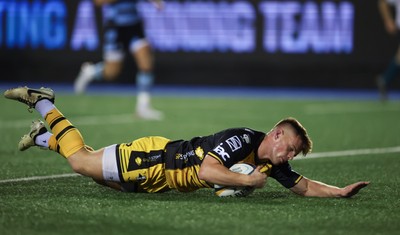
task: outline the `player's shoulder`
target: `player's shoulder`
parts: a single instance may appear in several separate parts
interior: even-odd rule
[[[239,127],[235,128],[232,128],[226,129],[216,134],[216,140],[221,141],[228,143],[233,142],[241,142],[244,144],[249,145],[253,145],[259,143],[261,139],[265,136],[265,133],[249,128],[245,127]]]
[[[220,132],[227,133],[245,133],[253,135],[261,135],[265,134],[264,132],[255,130],[251,128],[245,127],[236,127],[232,128],[226,129]]]

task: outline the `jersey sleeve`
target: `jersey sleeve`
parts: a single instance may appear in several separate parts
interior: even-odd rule
[[[270,177],[274,178],[276,180],[282,185],[287,188],[290,188],[296,185],[303,177],[303,176],[292,170],[290,165],[288,164],[290,163],[288,163],[281,165],[272,167],[272,171]]]
[[[260,138],[255,132],[249,129],[243,128],[238,129],[234,129],[228,130],[224,132],[216,139],[214,147],[208,154],[218,160],[222,164],[228,168],[234,164],[243,160],[255,151],[258,138]]]

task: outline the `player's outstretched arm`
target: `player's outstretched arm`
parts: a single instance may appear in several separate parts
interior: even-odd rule
[[[359,192],[363,188],[367,186],[370,182],[364,181],[358,182],[347,186],[342,188],[330,185],[320,182],[308,179],[304,177],[304,178],[300,180],[298,184],[291,188],[290,190],[295,193],[302,196],[313,197],[339,197],[346,198],[351,197]]]

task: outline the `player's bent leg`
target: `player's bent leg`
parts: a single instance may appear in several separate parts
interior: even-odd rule
[[[87,63],[82,64],[80,72],[76,78],[74,82],[74,89],[75,93],[80,94],[84,93],[91,82],[95,81],[96,80],[102,80],[103,78],[104,65],[103,62],[98,62],[100,63],[93,64],[89,62],[85,62]]]
[[[109,81],[113,81],[117,79],[121,72],[123,67],[123,61],[121,60],[108,60],[104,62],[104,73],[103,71],[104,80]]]
[[[136,62],[137,66],[140,71],[152,71],[153,69],[153,65],[154,61],[153,54],[150,44],[145,40],[138,40],[140,41],[136,41],[136,42],[131,49],[132,54]]]
[[[54,105],[55,95],[53,90],[49,88],[34,89],[26,87],[20,87],[14,88],[5,91],[4,96],[9,99],[17,100],[28,105],[30,109],[35,108],[48,123],[54,135],[48,135],[48,148],[59,153],[63,156],[67,158],[81,149],[86,147],[85,146],[83,139],[78,129],[74,127]],[[28,135],[30,136],[24,136],[19,148],[24,150],[34,145],[35,138],[40,134],[39,125],[35,128],[31,128],[31,131]]]
[[[136,112],[136,117],[147,120],[162,120],[164,116],[162,112],[153,108],[151,105],[150,91],[153,86],[154,82],[153,65],[153,57],[150,45],[145,39],[136,41],[133,46],[132,44],[131,51],[135,59],[138,69],[136,76],[137,97]]]
[[[71,122],[67,119],[65,117],[56,107],[46,114],[44,118],[49,125],[54,135],[50,140],[49,144],[51,149],[59,153],[63,156],[67,158],[81,149],[85,147],[84,141],[82,136],[77,128],[73,126]]]
[[[85,148],[81,149],[67,158],[68,161],[74,172],[90,177],[95,181],[100,184],[108,186],[116,189],[121,190],[120,184],[121,182],[119,174],[119,169],[116,157],[116,145],[111,145],[96,151],[92,151]]]

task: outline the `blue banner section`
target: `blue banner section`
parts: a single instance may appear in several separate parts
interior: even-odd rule
[[[39,1],[35,1],[31,2],[27,1],[20,1],[2,0],[0,3],[0,40],[1,46],[10,49],[15,49],[34,48],[32,49],[43,48],[49,50],[64,49],[68,39],[67,36],[67,22],[68,12],[64,1],[49,1],[45,2]]]
[[[169,2],[161,12],[147,3],[140,4],[140,8],[146,20],[147,31],[150,39],[155,48],[161,51],[214,52],[223,52],[230,51],[238,53],[250,53],[257,50],[256,41],[258,36],[262,38],[262,48],[264,52],[269,53],[281,52],[286,53],[351,53],[353,48],[354,5],[347,1],[334,2],[330,1],[262,1],[258,2],[240,1],[229,2],[223,1],[205,1],[203,2]]]
[[[140,2],[138,7],[146,23],[146,32],[155,50],[162,52],[174,52],[181,51],[185,52],[222,53],[226,52],[243,53],[251,53],[257,50],[257,37],[262,37],[262,50],[266,53],[351,53],[353,48],[354,5],[347,1],[334,2],[330,1],[260,1],[260,2],[240,1],[229,2],[225,1],[193,1],[179,2],[175,1],[167,2],[163,10],[158,9],[148,2]],[[76,8],[67,7],[68,1],[58,0],[40,1],[0,0],[0,7],[1,24],[0,33],[1,48],[18,49],[72,50],[76,51],[85,50],[92,51],[100,48],[100,35],[98,29],[100,22],[96,20],[96,13],[94,4],[88,0],[76,1]],[[263,23],[258,26],[257,22]]]
[[[204,0],[165,1],[163,9],[158,9],[148,1],[137,1],[137,9],[144,19],[145,33],[155,52],[156,68],[156,84],[167,84],[251,86],[318,86],[358,87],[373,88],[374,78],[391,59],[398,45],[398,39],[389,37],[386,33],[375,1],[337,0]],[[96,6],[92,0],[0,0],[0,69],[2,73],[0,81],[23,81],[27,80],[73,82],[82,63],[86,61],[98,62],[102,60],[104,10]],[[132,83],[136,67],[132,58],[127,58],[125,69],[119,81],[123,83]]]

